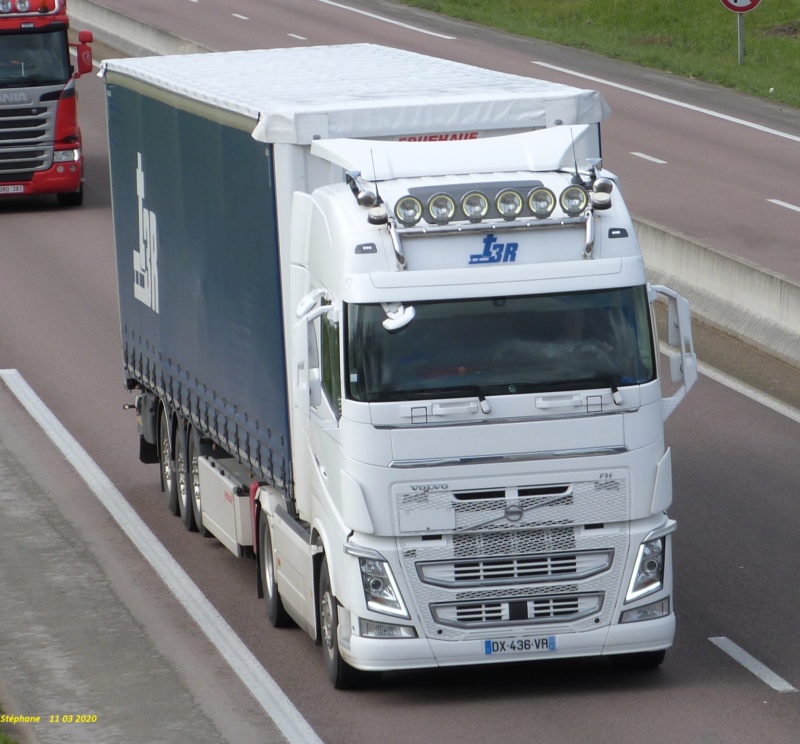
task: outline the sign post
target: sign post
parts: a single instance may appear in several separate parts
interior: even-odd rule
[[[743,64],[745,54],[744,41],[744,19],[743,14],[752,10],[759,4],[761,0],[721,0],[722,4],[728,9],[737,14],[738,34],[738,61],[739,65]]]

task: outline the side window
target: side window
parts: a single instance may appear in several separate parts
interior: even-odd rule
[[[327,316],[323,316],[321,326],[321,370],[322,386],[328,398],[332,408],[337,418],[341,415],[341,399],[340,348],[338,326],[330,321]]]

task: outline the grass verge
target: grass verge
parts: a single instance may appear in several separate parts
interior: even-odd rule
[[[754,9],[743,15],[745,58],[740,66],[738,51],[738,14],[729,10],[718,0],[547,0],[399,0],[405,4],[521,35],[582,49],[690,78],[699,79],[800,108],[800,0],[764,0]]]

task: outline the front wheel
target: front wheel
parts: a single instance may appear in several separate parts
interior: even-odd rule
[[[613,665],[620,669],[627,671],[648,671],[656,669],[662,664],[665,658],[666,650],[660,650],[656,651],[642,652],[615,655],[608,657]]]
[[[266,515],[262,509],[259,520],[259,541],[258,545],[259,561],[266,613],[269,621],[272,626],[277,628],[290,626],[292,622],[283,605],[275,580],[274,559],[270,527]]]
[[[362,685],[367,675],[363,672],[355,669],[342,659],[339,648],[338,639],[339,620],[337,600],[332,592],[327,559],[323,558],[319,579],[319,621],[322,651],[328,677],[335,688],[341,690],[352,689]]]

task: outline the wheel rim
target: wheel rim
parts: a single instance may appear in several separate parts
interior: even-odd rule
[[[166,419],[162,413],[161,426],[160,449],[161,465],[165,489],[168,493],[172,489],[174,474],[171,461],[170,452],[170,444],[168,428]]]
[[[331,654],[334,642],[334,635],[333,601],[332,596],[329,591],[326,591],[322,598],[321,607],[321,626],[323,647]]]
[[[274,592],[274,583],[273,566],[271,544],[268,534],[269,527],[265,527],[265,532],[264,543],[262,547],[263,553],[263,565],[264,587],[267,596],[272,599]]]
[[[186,480],[185,456],[183,443],[179,443],[176,456],[176,463],[178,490],[181,504],[185,510],[191,508]]]
[[[199,480],[199,461],[194,444],[190,441],[191,486],[192,496],[197,515],[201,514],[201,498]]]

